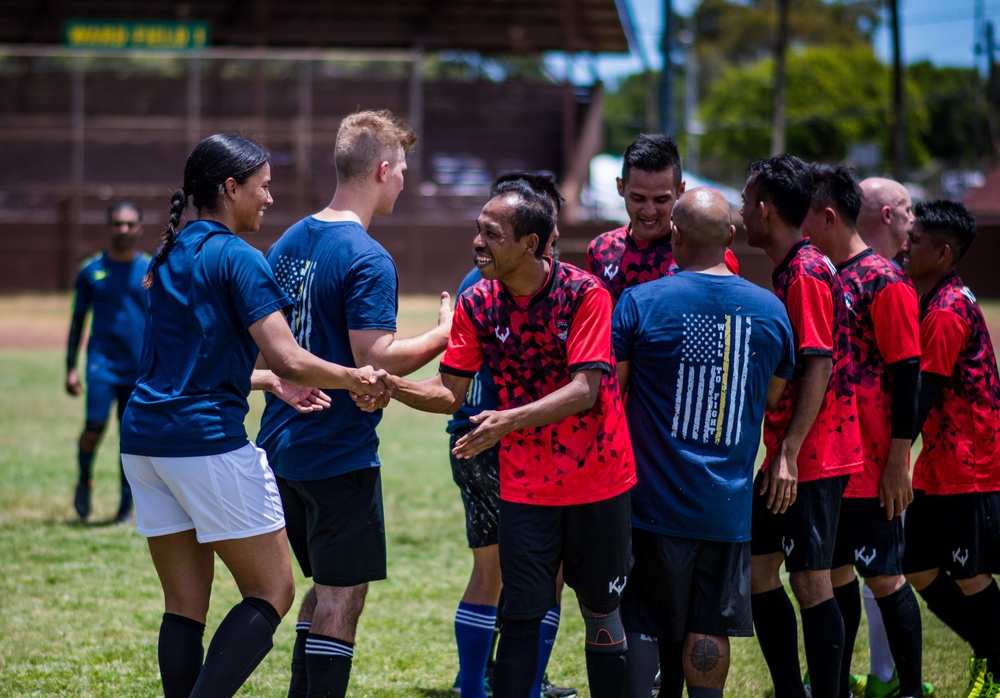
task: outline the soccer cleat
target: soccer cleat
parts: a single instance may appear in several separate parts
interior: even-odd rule
[[[882,682],[877,675],[873,674],[868,675],[864,694],[866,698],[899,698],[901,695],[899,691],[899,680],[898,675],[894,672],[892,678],[888,683]],[[923,682],[921,685],[922,692],[925,698],[930,698],[935,695],[935,689],[932,683]]]
[[[80,519],[84,519],[88,518],[91,512],[91,494],[94,482],[92,480],[80,481],[77,483],[74,500],[74,507]]]
[[[544,674],[541,684],[541,696],[552,698],[571,698],[577,696],[577,692],[575,688],[566,688],[554,686],[549,680],[547,674]]]
[[[994,682],[992,673],[987,671],[986,676],[987,682],[983,690],[980,695],[983,698],[995,698],[1000,697],[1000,684]]]
[[[987,692],[992,682],[992,674],[988,674],[987,669],[987,659],[979,659],[974,656],[970,658],[970,680],[966,689],[961,698],[980,698],[989,694]]]

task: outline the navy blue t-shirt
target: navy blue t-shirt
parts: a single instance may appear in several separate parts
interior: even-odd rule
[[[464,403],[448,422],[447,433],[454,433],[459,430],[471,427],[470,417],[487,410],[497,410],[499,405],[498,392],[488,366],[485,362],[478,373],[473,377],[468,389]],[[456,298],[483,278],[478,268],[474,268],[466,276],[461,283]]]
[[[790,378],[794,367],[793,333],[784,306],[774,295],[737,276],[720,276],[682,271],[676,275],[630,288],[622,296],[613,315],[613,343],[617,361],[630,361],[626,414],[637,464],[637,484],[632,491],[632,526],[659,534],[714,541],[742,542],[749,540],[752,480],[770,377]]]
[[[90,332],[87,345],[87,368],[88,384],[92,379],[121,384],[133,384],[137,378],[141,367],[142,339],[146,321],[147,294],[141,283],[152,258],[141,251],[132,262],[120,262],[113,260],[104,252],[86,259],[75,281],[74,322],[82,330],[83,316],[92,309]],[[78,332],[70,338],[67,365],[75,366],[80,336]]]
[[[244,423],[247,412],[252,370],[259,351],[247,328],[259,319],[292,305],[287,296],[282,292],[261,253],[221,225],[211,221],[192,221],[179,233],[174,246],[157,271],[155,281],[149,292],[149,312],[143,349],[143,370],[124,415],[121,434],[121,452],[138,455],[176,457],[220,454],[241,448],[248,442]]]
[[[293,299],[294,307],[288,318],[294,336],[301,346],[323,359],[346,366],[356,367],[348,330],[378,330],[395,332],[398,303],[398,276],[391,256],[356,222],[324,222],[310,216],[289,228],[266,255],[281,287]],[[369,414],[358,409],[345,390],[330,391],[332,407],[304,415],[269,394],[258,435],[258,444],[265,449],[274,472],[287,479],[308,481],[328,478],[363,468],[379,466],[376,430],[382,411]]]

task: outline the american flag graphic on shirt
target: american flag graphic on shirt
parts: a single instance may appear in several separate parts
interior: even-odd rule
[[[671,430],[673,436],[696,442],[732,445],[739,443],[750,352],[750,341],[752,330],[752,319],[746,316],[690,314],[684,313],[684,335],[677,378],[674,415]]]
[[[280,253],[275,262],[273,268],[277,282],[294,304],[288,318],[291,330],[298,344],[307,350],[311,350],[310,335],[312,327],[312,315],[313,297],[311,291],[314,280],[315,266],[310,260],[297,259]]]

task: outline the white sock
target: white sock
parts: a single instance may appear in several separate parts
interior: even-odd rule
[[[881,614],[876,600],[873,593],[865,584],[863,590],[863,602],[868,621],[869,648],[870,658],[870,673],[876,676],[884,683],[889,683],[893,678],[895,671],[895,664],[889,646]]]

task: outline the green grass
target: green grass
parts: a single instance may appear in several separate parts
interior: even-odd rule
[[[72,509],[76,440],[83,421],[83,403],[63,393],[63,351],[57,346],[47,349],[0,349],[0,470],[5,476],[0,492],[0,696],[159,696],[155,645],[163,601],[144,541],[131,526],[107,524],[117,508],[117,432],[110,428],[96,463],[95,524],[80,525]],[[446,698],[457,667],[453,636],[453,613],[472,565],[466,546],[460,497],[450,477],[443,417],[418,413],[394,404],[389,407],[380,429],[389,558],[389,580],[372,585],[358,637],[350,694],[358,696],[419,696]],[[968,650],[928,612],[924,613],[924,677],[937,685],[939,697],[958,696],[963,688]],[[563,618],[549,673],[559,685],[587,686],[582,648],[583,630],[572,591],[565,590]],[[294,632],[294,609],[278,629],[274,648],[239,694],[249,696],[284,696]],[[727,696],[771,696],[767,671],[754,638],[735,640]],[[404,337],[434,322],[434,299],[404,301],[400,332]],[[239,597],[230,575],[218,564],[209,633]],[[16,312],[32,318],[31,304],[19,298],[15,308],[0,298],[0,317],[9,321]],[[867,636],[863,626],[855,649],[854,668],[859,673],[867,669]],[[254,434],[261,401],[256,398],[248,424]],[[296,570],[299,599],[309,587]],[[69,301],[61,299],[55,305],[68,311]]]

